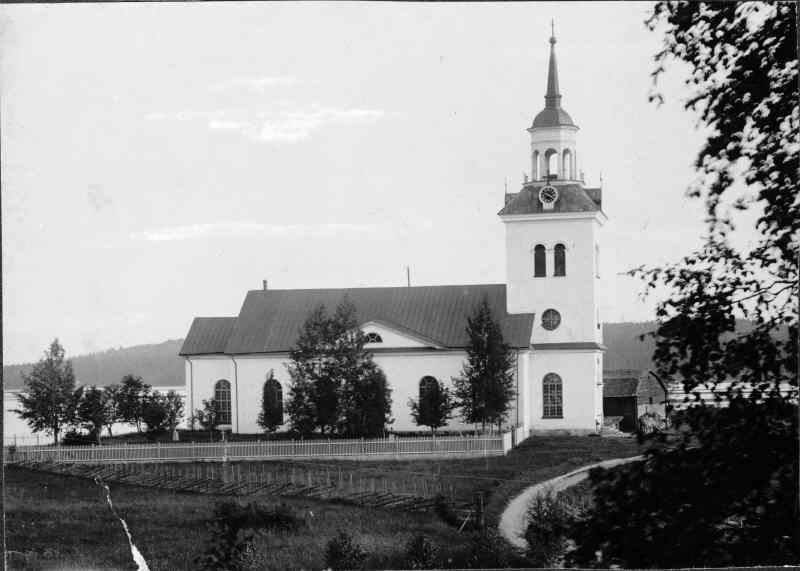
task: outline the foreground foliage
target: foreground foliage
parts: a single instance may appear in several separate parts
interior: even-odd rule
[[[577,566],[670,567],[769,565],[793,564],[800,560],[800,530],[798,526],[798,489],[797,406],[779,398],[771,398],[762,403],[739,397],[724,408],[701,406],[693,407],[674,415],[675,430],[653,436],[644,460],[609,470],[596,469],[591,475],[594,486],[594,509],[569,532],[579,546],[568,558]]]

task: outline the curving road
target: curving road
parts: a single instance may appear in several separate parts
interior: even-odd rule
[[[590,470],[597,467],[608,468],[643,459],[642,455],[633,457],[613,459],[581,467],[571,472],[529,487],[510,501],[501,515],[498,525],[499,533],[512,545],[520,549],[527,549],[527,542],[524,538],[526,526],[526,515],[529,504],[534,497],[548,489],[555,493],[559,492],[580,482],[587,477]]]

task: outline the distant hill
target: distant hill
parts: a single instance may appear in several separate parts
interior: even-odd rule
[[[178,354],[184,340],[178,339],[154,344],[115,349],[74,357],[70,357],[78,382],[83,385],[94,385],[103,386],[117,383],[127,374],[131,373],[142,377],[144,381],[154,386],[184,385],[184,360]],[[22,387],[22,373],[31,371],[32,363],[3,366],[3,381],[5,390],[15,390]]]
[[[604,324],[603,334],[604,338],[604,344],[608,349],[604,357],[604,370],[627,369],[635,369],[639,370],[652,368],[652,357],[655,347],[654,339],[647,334],[655,330],[656,324],[651,322],[619,323],[610,323]],[[640,335],[645,335],[644,340],[639,340]]]
[[[176,339],[157,344],[143,345],[109,350],[71,358],[77,379],[80,384],[103,386],[119,382],[124,375],[131,373],[141,376],[146,382],[154,386],[184,385],[184,360],[177,355],[184,340]],[[608,349],[604,363],[604,369],[646,369],[651,367],[651,358],[654,346],[652,339],[647,336],[644,341],[639,341],[638,337],[653,330],[654,322],[636,323],[610,323],[604,325],[604,342]],[[4,390],[16,390],[22,387],[21,373],[30,371],[32,363],[3,366]]]

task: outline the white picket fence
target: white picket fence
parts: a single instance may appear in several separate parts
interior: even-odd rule
[[[4,458],[6,462],[84,462],[99,463],[181,461],[206,461],[321,458],[360,458],[391,459],[403,457],[442,455],[461,457],[505,455],[512,447],[512,432],[486,436],[423,437],[407,438],[363,439],[197,443],[135,444],[108,446],[48,446],[4,447]]]

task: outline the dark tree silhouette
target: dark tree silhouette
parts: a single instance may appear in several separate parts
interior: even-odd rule
[[[26,420],[33,432],[46,431],[53,436],[54,444],[58,443],[59,435],[65,427],[71,425],[75,420],[77,407],[82,395],[82,388],[76,389],[76,382],[71,363],[65,359],[65,351],[56,338],[51,344],[41,360],[36,363],[30,373],[23,375],[24,391],[17,396],[22,408],[15,411],[22,419]]]
[[[262,390],[262,405],[257,422],[265,430],[269,432],[273,432],[283,424],[283,401],[281,385],[275,378],[273,370],[269,370],[265,383]]]
[[[498,322],[494,320],[488,300],[485,296],[472,315],[467,318],[467,330],[469,341],[467,348],[468,358],[462,369],[461,376],[453,379],[455,399],[461,410],[463,419],[470,423],[481,423],[484,430],[487,423],[500,425],[506,419],[514,393],[514,381],[513,372],[514,356],[509,347],[505,342]]]
[[[672,417],[673,430],[650,438],[644,460],[619,469],[594,471],[595,506],[571,533],[578,547],[569,559],[580,566],[675,567],[792,564],[800,558],[800,515],[798,511],[797,387],[798,277],[797,238],[800,225],[798,110],[797,3],[696,3],[658,2],[647,24],[665,35],[664,49],[656,55],[655,79],[664,72],[666,62],[679,59],[692,71],[686,82],[694,91],[685,107],[699,112],[700,124],[711,132],[695,163],[700,181],[690,188],[690,195],[704,199],[707,212],[707,234],[703,248],[666,267],[637,269],[631,273],[643,277],[649,287],[666,285],[671,295],[658,306],[654,361],[661,374],[681,380],[687,393],[703,382],[725,393],[725,408],[696,403]],[[752,210],[756,216],[757,243],[745,251],[732,245],[731,238],[740,210]],[[746,319],[748,327],[736,327],[736,317]]]
[[[664,48],[656,56],[655,80],[663,74],[670,60],[686,62],[692,71],[685,82],[693,91],[685,107],[699,113],[699,124],[711,131],[694,164],[700,176],[688,193],[705,201],[707,216],[707,234],[703,247],[673,264],[657,268],[638,268],[631,273],[643,277],[649,287],[666,285],[672,295],[658,306],[655,361],[662,374],[683,379],[687,392],[702,382],[718,383],[735,377],[739,384],[771,389],[783,383],[795,383],[798,320],[798,236],[800,232],[800,202],[797,188],[800,152],[797,139],[800,123],[798,112],[797,16],[796,3],[696,3],[658,2],[647,25],[664,32]],[[748,209],[757,213],[758,240],[749,250],[736,249],[730,242],[738,212]],[[736,317],[749,321],[752,327],[736,330]]]
[[[382,371],[373,361],[371,353],[365,349],[365,334],[359,329],[355,306],[345,297],[331,316],[322,305],[312,311],[301,329],[297,342],[290,352],[290,362],[287,366],[292,382],[287,409],[293,429],[302,434],[309,434],[317,428],[323,435],[335,431],[352,436],[375,436],[382,433],[390,422],[391,392]]]
[[[434,435],[437,429],[446,425],[452,414],[455,404],[449,389],[439,380],[429,376],[423,378],[420,382],[418,399],[410,399],[409,404],[411,411],[411,415],[417,425],[429,427]]]

